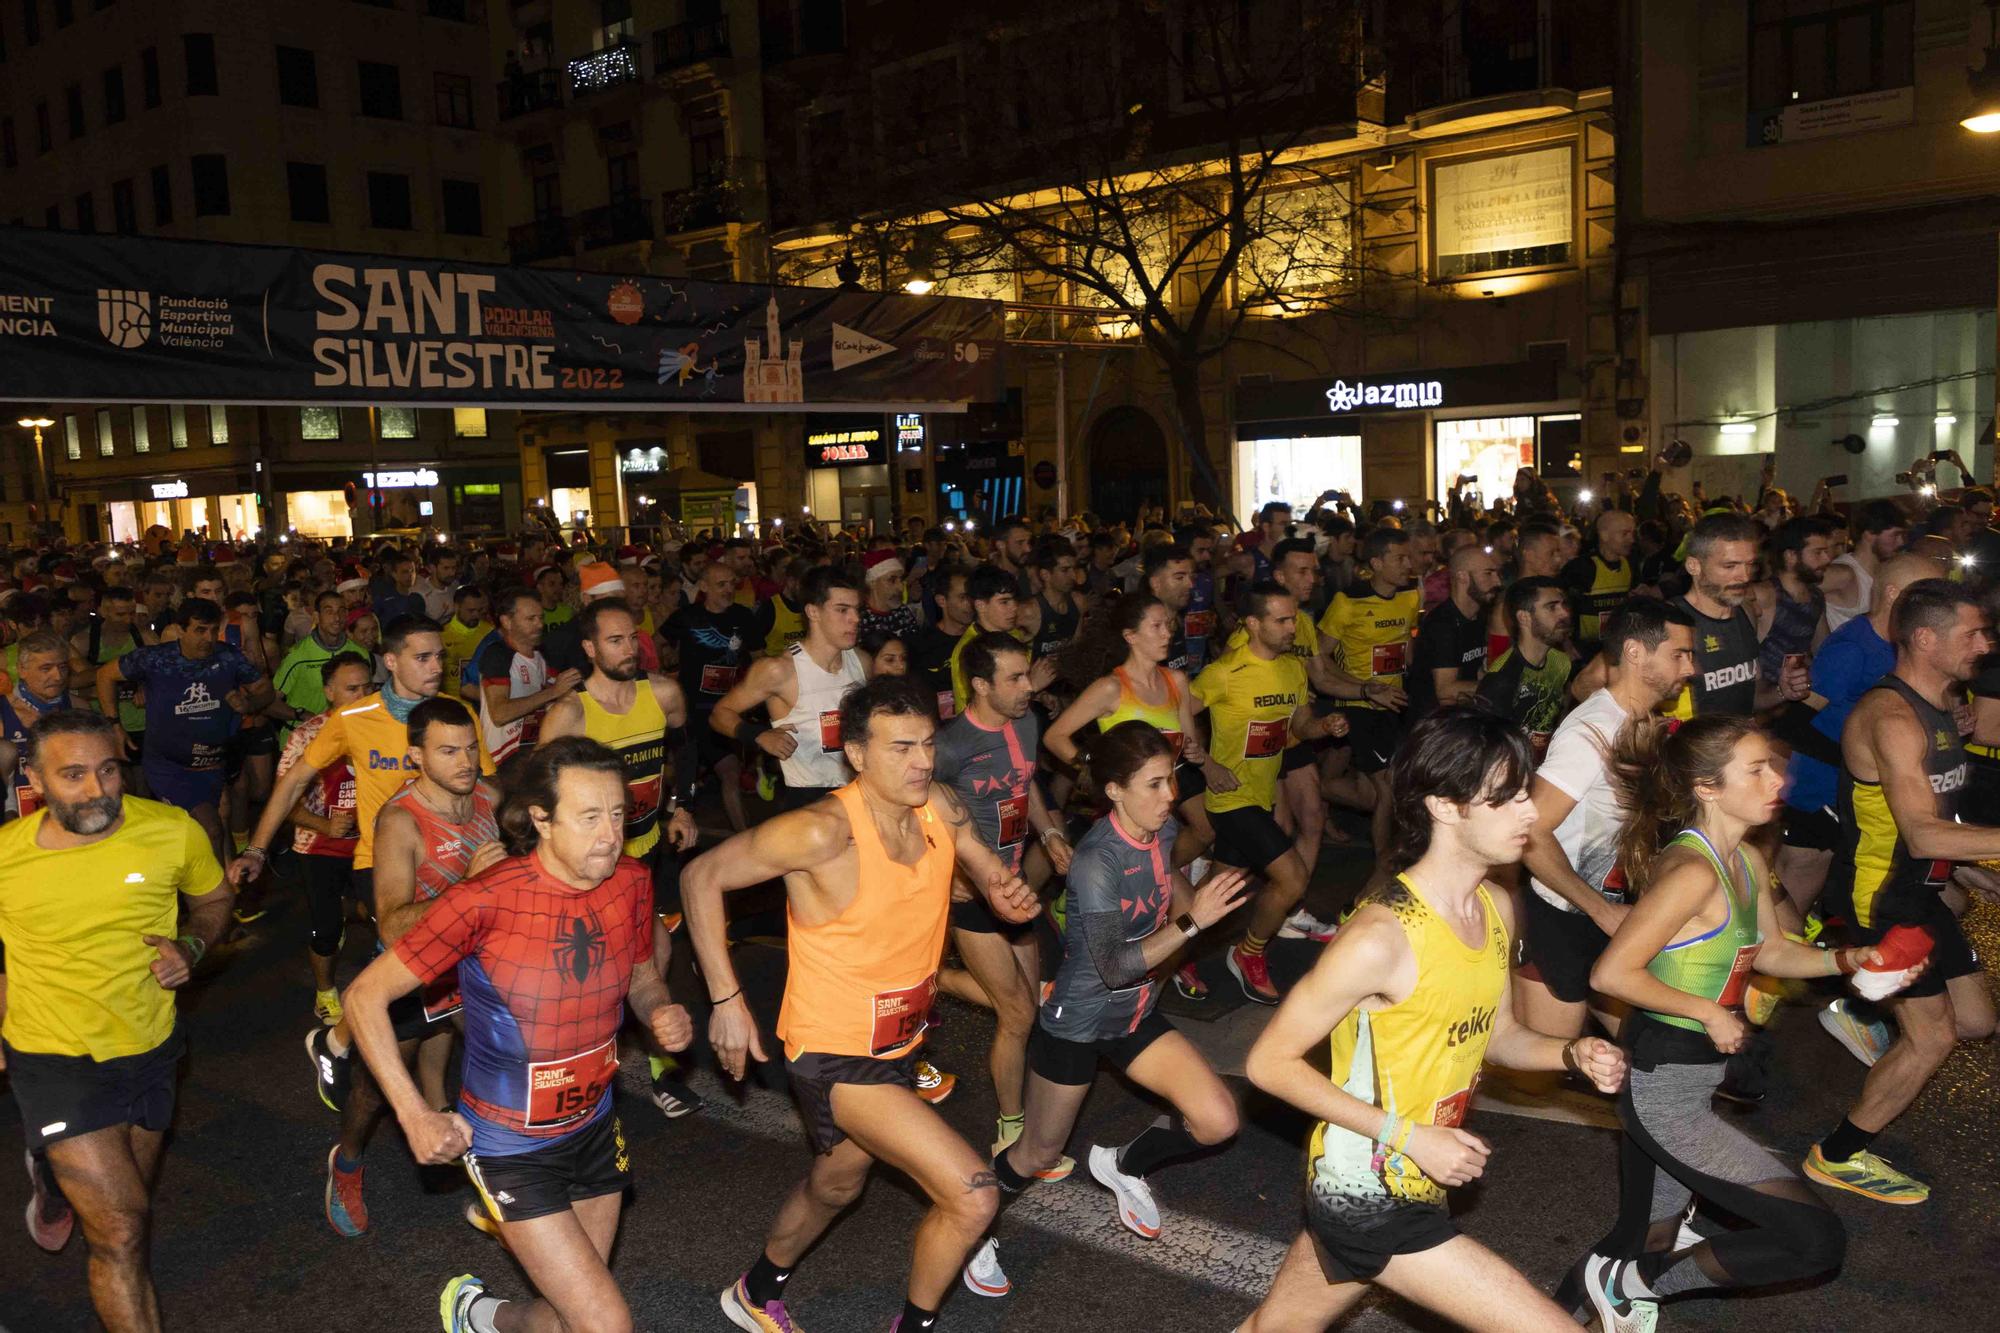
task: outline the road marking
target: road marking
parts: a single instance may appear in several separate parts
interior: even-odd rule
[[[1110,1195],[1089,1178],[1087,1166],[1081,1163],[1068,1181],[1038,1184],[1009,1205],[1004,1218],[1009,1226],[1017,1223],[1230,1293],[1255,1298],[1266,1292],[1291,1239],[1275,1240],[1216,1222],[1161,1208],[1162,1234],[1156,1241],[1141,1240],[1117,1222]],[[761,1087],[746,1087],[742,1101],[708,1069],[684,1071],[685,1078],[706,1101],[701,1113],[752,1137],[804,1146],[804,1131],[790,1098]],[[644,1059],[625,1061],[619,1078],[635,1097],[650,1098],[651,1088]]]

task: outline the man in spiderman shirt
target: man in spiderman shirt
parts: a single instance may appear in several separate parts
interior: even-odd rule
[[[686,1048],[693,1032],[687,1011],[671,1001],[663,981],[666,937],[655,934],[650,871],[622,853],[626,784],[617,754],[585,737],[564,737],[529,752],[510,775],[497,815],[509,858],[453,886],[347,990],[347,1010],[360,1048],[420,1163],[440,1164],[461,1157],[510,1251],[541,1295],[509,1307],[469,1273],[450,1279],[439,1302],[447,1333],[489,1333],[527,1327],[629,1326],[629,1309],[605,1263],[619,1224],[622,1192],[630,1180],[629,1152],[612,1103],[618,1032],[627,1002],[667,1052]],[[464,1068],[458,1111],[430,1108],[399,1059],[387,1006],[456,966],[466,1021]]]

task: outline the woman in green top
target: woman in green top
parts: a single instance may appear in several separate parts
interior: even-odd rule
[[[1593,989],[1628,1002],[1633,1012],[1623,1031],[1631,1073],[1621,1095],[1620,1212],[1612,1230],[1579,1264],[1582,1288],[1606,1330],[1651,1329],[1661,1298],[1720,1288],[1758,1287],[1815,1277],[1839,1267],[1844,1251],[1845,1231],[1793,1168],[1711,1109],[1727,1056],[1742,1046],[1749,1031],[1740,1004],[1751,971],[1787,978],[1834,977],[1876,960],[1873,949],[1824,951],[1781,934],[1769,869],[1744,835],[1775,817],[1784,781],[1765,736],[1747,719],[1720,715],[1694,718],[1669,731],[1666,719],[1644,718],[1623,730],[1611,756],[1612,774],[1628,816],[1620,841],[1620,862],[1638,898],[1592,971]],[[1690,1201],[1703,1201],[1748,1224],[1738,1229],[1697,1228]],[[1660,834],[1679,829],[1662,847]]]

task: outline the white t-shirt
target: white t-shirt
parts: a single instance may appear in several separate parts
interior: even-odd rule
[[[1629,716],[1607,688],[1600,688],[1572,711],[1557,727],[1537,774],[1577,802],[1555,831],[1555,837],[1580,878],[1600,892],[1617,861],[1617,842],[1625,814],[1608,771],[1608,756],[1612,745]],[[1572,913],[1576,909],[1540,881],[1531,877],[1531,887],[1545,902]]]

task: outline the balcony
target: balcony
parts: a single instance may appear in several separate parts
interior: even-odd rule
[[[587,55],[568,62],[567,71],[572,95],[579,98],[611,90],[623,85],[635,83],[641,79],[641,56],[638,44],[628,40],[594,51]]]
[[[560,214],[509,227],[508,237],[511,261],[519,265],[557,258],[573,258],[575,253],[574,235],[571,220]]]
[[[685,22],[655,31],[653,35],[654,70],[656,74],[665,74],[710,60],[729,57],[731,53],[729,25],[726,16],[712,20]]]
[[[497,84],[498,120],[504,121],[540,111],[560,108],[563,104],[562,82],[556,70],[546,69],[531,71],[517,71]]]
[[[713,229],[741,220],[741,210],[734,188],[725,181],[664,193],[661,202],[661,220],[664,231],[671,235]]]
[[[579,230],[583,246],[586,250],[655,239],[657,233],[654,226],[651,200],[634,198],[613,202],[587,211],[579,220]]]
[[[1582,0],[1574,10],[1564,9],[1562,18],[1484,19],[1463,16],[1458,29],[1443,32],[1437,57],[1410,70],[1400,79],[1392,79],[1388,92],[1393,118],[1407,118],[1411,135],[1422,138],[1493,128],[1564,114],[1574,109],[1576,92],[1609,84],[1615,70],[1615,16],[1605,0]]]

